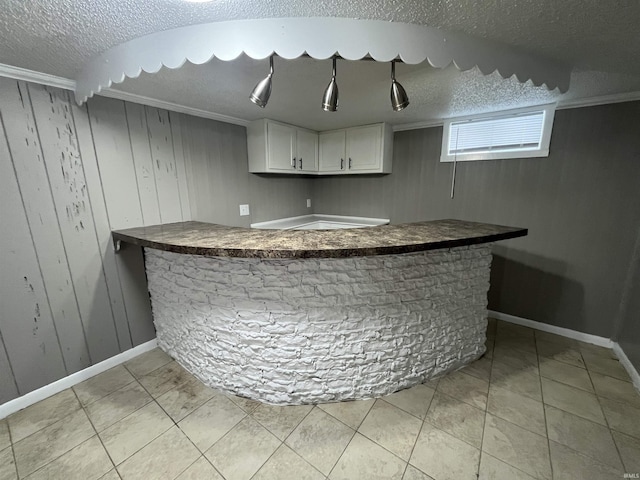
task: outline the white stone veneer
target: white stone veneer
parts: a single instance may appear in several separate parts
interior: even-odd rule
[[[479,357],[484,351],[491,252],[490,244],[406,254],[343,258],[297,259],[271,259],[208,257],[174,253],[146,248],[146,268],[159,346],[210,387],[275,404],[301,404],[376,397],[409,387],[462,366]]]

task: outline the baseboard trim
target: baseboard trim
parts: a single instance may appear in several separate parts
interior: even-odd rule
[[[531,320],[516,316],[495,311],[489,310],[488,312],[491,317],[508,322],[532,328],[538,330],[570,338],[584,342],[608,348],[613,348],[614,342],[607,338],[576,331],[569,329],[548,324]]]
[[[636,389],[640,392],[640,374],[635,368],[619,344],[620,343],[614,342],[613,350],[620,362],[624,367],[631,378],[632,382]]]
[[[488,310],[489,316],[496,319],[532,328],[538,330],[547,332],[608,348],[612,348],[619,360],[626,370],[630,377],[635,388],[640,392],[640,374],[636,369],[618,343],[604,337],[597,336],[576,331],[569,329],[527,319],[520,317],[491,310]]]
[[[86,368],[17,398],[0,405],[0,420],[18,411],[75,385],[109,369],[125,362],[141,354],[156,348],[158,340],[154,339]]]

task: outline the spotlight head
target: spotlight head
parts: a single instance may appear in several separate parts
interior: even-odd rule
[[[399,84],[394,78],[392,81],[391,90],[390,94],[392,107],[395,112],[400,111],[407,107],[410,103],[408,96],[405,90],[400,83]]]

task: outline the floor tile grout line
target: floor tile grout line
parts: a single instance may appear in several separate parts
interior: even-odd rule
[[[538,339],[535,337],[536,355],[538,362],[539,382],[540,386],[541,398],[542,403],[544,420],[545,430],[545,437],[547,441],[547,450],[549,461],[549,465],[552,479],[554,476],[554,469],[551,452],[551,441],[549,437],[549,431],[548,427],[547,414],[545,406],[545,399],[544,390],[542,384],[542,374],[540,366],[540,359],[538,353],[538,344],[537,346]]]
[[[489,395],[491,391],[491,384],[493,361],[493,350],[490,360],[490,373],[488,382],[489,386],[487,394],[487,399],[484,411],[484,416],[483,421],[481,438],[479,452],[480,450],[480,454],[478,460],[478,466],[476,470],[476,473],[479,478],[482,459],[484,443],[484,439],[486,426],[487,417],[489,409]],[[495,349],[495,342],[494,347]]]
[[[433,399],[435,396],[436,389],[433,389],[435,393],[431,397],[425,413],[424,418],[421,418],[422,422],[414,443],[405,466],[402,476],[403,480],[411,460],[412,456],[425,424],[428,413],[433,403]],[[420,471],[422,471],[416,467],[412,465],[412,466]]]

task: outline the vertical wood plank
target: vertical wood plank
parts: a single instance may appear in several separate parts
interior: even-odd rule
[[[27,162],[28,159],[18,158],[13,162],[7,143],[4,117],[7,113],[3,110],[0,114],[0,179],[4,180],[0,191],[0,223],[2,227],[0,238],[0,273],[2,280],[0,291],[0,324],[3,342],[15,376],[15,383],[11,381],[0,384],[0,398],[15,396],[16,388],[21,395],[59,379],[67,373],[43,281],[15,173],[13,163]],[[0,99],[5,100],[5,92],[0,92]]]
[[[182,121],[182,115],[174,112],[169,112],[169,120],[171,129],[173,149],[177,172],[179,196],[181,205],[182,221],[187,221],[192,219],[189,191],[187,177],[187,168],[185,159],[181,125]]]
[[[126,119],[124,102],[102,97],[94,97],[88,104],[89,119],[92,130],[95,150],[110,227],[113,230],[143,225],[142,211],[140,203]],[[141,248],[126,246],[116,257],[116,264],[119,276],[133,344],[137,345],[155,337],[148,294],[146,292],[146,279]]]
[[[0,405],[19,396],[17,385],[13,372],[13,370],[8,357],[2,334],[2,325],[0,325]]]
[[[147,121],[145,111],[145,107],[141,105],[127,102],[125,105],[126,114],[132,153],[138,188],[143,220],[143,225],[152,225],[161,223],[161,217],[155,177],[155,169],[152,161],[148,137]]]
[[[79,107],[75,102],[71,102],[71,110],[75,126],[79,149],[82,160],[88,192],[92,207],[93,217],[107,285],[110,301],[115,323],[120,347],[122,351],[129,349],[133,346],[118,272],[113,244],[111,240],[111,232],[101,182],[86,105]]]
[[[13,166],[23,201],[28,223],[37,255],[51,314],[59,336],[65,363],[68,373],[80,370],[91,364],[83,325],[81,321],[70,272],[57,218],[53,203],[48,179],[42,157],[41,149],[25,83],[0,77],[0,98],[3,118],[11,120],[4,123],[8,146],[13,159]],[[10,229],[3,224],[3,229]]]
[[[162,223],[182,222],[181,199],[179,193],[176,163],[174,157],[171,128],[167,111],[151,107],[145,107],[147,122],[149,143],[155,172],[155,177],[158,194],[158,201],[160,209],[160,215]]]
[[[116,331],[101,260],[93,216],[75,131],[69,108],[68,93],[63,90],[31,84],[28,88],[41,144],[43,157],[47,172],[65,248],[68,253],[68,262],[81,317],[93,364],[120,353]]]

